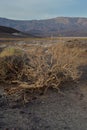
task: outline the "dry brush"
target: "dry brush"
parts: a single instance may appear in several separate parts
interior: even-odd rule
[[[59,91],[61,86],[65,83],[67,82],[76,81],[79,75],[78,74],[78,69],[77,71],[78,63],[78,56],[79,54],[77,48],[69,48],[64,44],[56,44],[47,47],[41,46],[38,45],[38,46],[33,45],[29,46],[27,50],[22,49],[24,48],[12,47],[8,47],[3,50],[0,54],[0,83],[9,85],[11,87],[5,87],[6,96],[7,95],[12,95],[17,94],[21,95],[22,99],[26,102],[27,100],[26,93],[28,97],[33,97],[38,94],[48,92],[46,91],[50,88],[54,88],[58,90]]]

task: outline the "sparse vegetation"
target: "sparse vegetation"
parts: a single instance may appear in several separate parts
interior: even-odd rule
[[[32,93],[32,97],[34,97],[37,92],[38,94],[47,92],[48,88],[54,88],[58,90],[60,93],[60,87],[64,84],[71,81],[76,82],[76,81],[80,75],[78,72],[77,67],[79,66],[78,57],[81,49],[73,47],[71,48],[68,47],[67,44],[62,43],[58,44],[47,46],[36,45],[38,46],[32,45],[26,46],[24,47],[27,49],[22,48],[22,46],[20,47],[15,47],[9,46],[11,47],[6,47],[0,54],[0,82],[4,84],[8,84],[11,86],[6,88],[5,89],[6,95],[10,95],[18,94],[19,91],[21,95],[21,98],[23,98],[23,100],[28,100],[25,98],[26,92],[27,90],[29,94],[26,95],[30,96]]]

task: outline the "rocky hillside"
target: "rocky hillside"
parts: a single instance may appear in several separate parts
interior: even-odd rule
[[[0,25],[14,28],[21,31],[31,34],[38,36],[87,36],[87,18],[81,18],[77,17],[79,18],[65,17],[59,17],[51,19],[39,20],[26,20],[28,21],[24,20],[12,20],[4,18],[0,18]]]
[[[18,30],[11,27],[1,26],[0,27],[0,37],[33,37],[33,35],[24,33]]]
[[[10,27],[0,26],[0,33],[9,33],[10,34],[15,33],[19,33],[21,32],[17,30]]]

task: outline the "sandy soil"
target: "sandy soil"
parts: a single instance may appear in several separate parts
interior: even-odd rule
[[[4,97],[0,95],[0,129],[2,130],[6,129],[13,130],[87,130],[87,83],[83,84],[77,86],[74,84],[70,83],[67,87],[62,88],[62,92],[65,94],[59,94],[57,91],[53,90],[48,90],[48,91],[44,96],[40,96],[40,98],[32,101],[29,103],[23,106],[19,105],[8,104],[8,103]]]

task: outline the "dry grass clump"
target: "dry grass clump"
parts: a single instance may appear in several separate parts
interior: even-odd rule
[[[14,55],[21,55],[23,53],[20,49],[12,47],[7,47],[9,48],[5,48],[4,50],[0,55],[0,57],[6,57]]]
[[[17,48],[9,47],[10,48],[5,48],[0,54],[0,82],[6,82],[4,83],[8,82],[10,83],[13,79],[14,80],[19,79],[19,75],[20,75],[23,69],[25,64],[24,59],[25,61],[25,56],[22,50]]]
[[[3,50],[0,54],[0,82],[11,84],[17,84],[13,87],[10,86],[10,87],[6,89],[6,93],[9,95],[12,95],[17,93],[20,92],[23,98],[23,100],[26,100],[26,92],[29,94],[27,94],[29,97],[32,93],[32,97],[35,96],[36,93],[45,93],[48,89],[49,88],[54,88],[58,90],[59,92],[59,88],[66,82],[68,82],[75,81],[75,80],[78,76],[77,65],[78,67],[77,59],[78,55],[77,51],[73,50],[74,49],[69,49],[63,44],[59,44],[57,45],[46,47],[42,47],[38,45],[38,47],[35,47],[34,45],[30,48],[32,48],[33,51],[31,51],[31,49],[27,49],[27,51],[25,51],[19,48],[15,47],[10,47]]]

